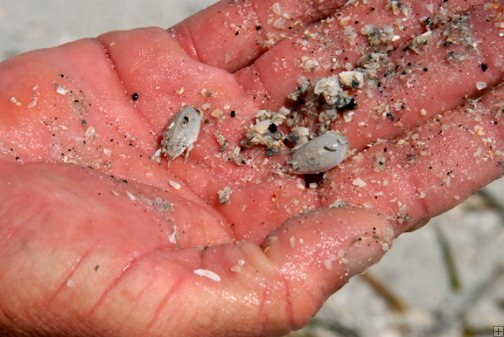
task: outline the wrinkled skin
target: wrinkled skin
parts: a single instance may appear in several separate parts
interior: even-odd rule
[[[111,33],[50,49],[34,51],[0,63],[0,331],[3,336],[277,336],[306,324],[328,296],[383,255],[395,237],[454,206],[504,172],[504,87],[500,86],[504,73],[504,39],[499,36],[503,10],[497,1],[432,1],[432,8],[421,1],[411,1],[406,15],[377,0],[342,7],[343,1],[277,1],[256,0],[239,2],[223,1],[168,30],[153,28]],[[285,104],[285,97],[296,89],[299,76],[315,79],[337,73],[346,62],[355,66],[373,41],[359,33],[364,24],[393,25],[397,39],[373,48],[386,48],[395,67],[391,72],[377,72],[381,87],[365,87],[352,93],[358,105],[351,121],[336,120],[331,127],[347,135],[354,155],[325,175],[315,188],[305,188],[303,177],[277,174],[289,158],[286,150],[266,161],[263,147],[243,151],[249,164],[241,166],[224,159],[213,132],[218,131],[228,140],[228,150],[238,145],[259,108],[275,110]],[[203,109],[206,121],[186,162],[182,156],[170,162],[150,160],[171,117],[185,104]],[[478,47],[471,49],[461,40],[444,46],[447,36],[443,21],[432,26],[432,40],[417,53],[407,48],[411,38],[425,32],[425,19],[442,13],[441,6],[451,13],[468,13],[470,36]],[[220,205],[216,193],[227,186],[233,190],[229,204]],[[343,34],[344,24],[354,27],[355,37]],[[392,107],[394,118],[382,113],[385,106]],[[453,62],[446,59],[459,53],[465,55]],[[479,91],[476,82],[485,82],[488,88]],[[466,104],[466,97],[479,98]]]

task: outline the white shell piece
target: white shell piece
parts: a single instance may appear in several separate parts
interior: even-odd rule
[[[329,131],[324,134],[313,139],[296,150],[289,161],[291,172],[298,174],[313,174],[325,172],[333,168],[344,160],[349,146],[347,138],[340,134],[334,131]]]
[[[364,75],[362,72],[356,71],[343,71],[338,74],[340,83],[347,87],[356,89],[357,88],[362,88],[364,84]]]
[[[335,76],[327,77],[319,79],[315,84],[314,89],[314,93],[317,95],[322,95],[327,103],[331,105],[336,103],[337,97],[342,90],[339,82],[339,78],[336,74]]]
[[[200,127],[202,116],[201,112],[195,108],[186,106],[173,116],[172,120],[168,124],[168,128],[164,131],[161,143],[161,152],[171,160],[175,159],[185,151],[189,152],[193,144],[197,141],[198,135],[200,131]]]
[[[211,280],[216,282],[220,282],[222,280],[220,276],[216,273],[210,270],[204,269],[196,269],[192,272],[196,275],[203,277],[205,277]]]

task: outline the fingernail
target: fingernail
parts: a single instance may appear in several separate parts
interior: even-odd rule
[[[372,236],[363,236],[356,239],[348,249],[345,255],[347,262],[347,272],[349,274],[344,276],[351,276],[362,273],[364,271],[370,266],[378,262],[381,258],[391,247],[391,239],[385,239],[374,235]]]

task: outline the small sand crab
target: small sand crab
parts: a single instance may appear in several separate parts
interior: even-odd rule
[[[344,160],[349,146],[348,139],[336,131],[329,131],[313,139],[296,149],[288,163],[292,173],[301,174],[313,174],[325,172],[333,168]]]
[[[202,115],[201,111],[192,107],[186,106],[174,115],[163,134],[160,151],[170,160],[174,160],[184,152],[186,152],[185,156],[186,160],[189,154],[192,149],[194,144],[197,140],[200,129]]]

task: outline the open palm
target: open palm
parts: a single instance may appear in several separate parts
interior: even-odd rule
[[[504,17],[502,3],[482,1],[389,1],[345,2],[343,1],[223,1],[168,30],[153,28],[108,33],[96,39],[86,39],[52,49],[36,51],[0,63],[0,327],[5,335],[84,336],[262,336],[282,334],[307,322],[330,294],[382,256],[395,236],[448,209],[504,172],[504,88],[499,86],[504,74]],[[321,177],[305,177],[284,171],[290,153],[286,146],[270,158],[263,147],[242,148],[240,143],[260,109],[275,111],[288,104],[287,96],[298,88],[300,77],[313,81],[356,67],[366,73],[366,85],[351,91],[356,107],[333,121],[330,127],[348,136],[353,156]],[[186,105],[203,110],[202,132],[187,158],[152,160],[164,131],[173,115]],[[219,190],[232,192],[225,201],[219,200]],[[377,54],[387,58],[370,62]]]

